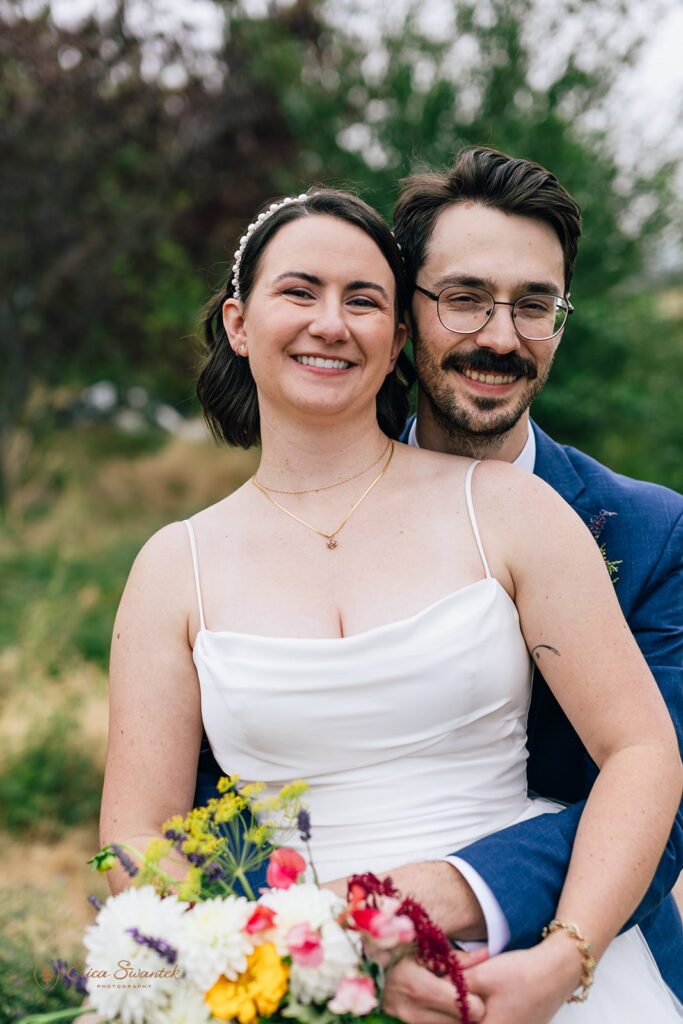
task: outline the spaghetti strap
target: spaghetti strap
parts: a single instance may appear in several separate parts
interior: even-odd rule
[[[471,482],[473,473],[480,460],[471,462],[468,468],[465,480],[465,492],[468,511],[472,528],[480,555],[487,578],[491,577],[489,566],[484,551],[481,539],[472,499]]]
[[[194,573],[198,607],[200,624],[200,629],[205,630],[205,623],[200,583],[197,550],[196,539],[191,520],[184,521],[188,531],[190,541]]]

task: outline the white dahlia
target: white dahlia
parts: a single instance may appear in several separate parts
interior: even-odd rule
[[[129,929],[136,929],[139,935],[162,941],[176,951],[186,905],[171,895],[162,900],[150,885],[139,888],[131,888],[108,899],[98,914],[95,923],[86,930],[84,941],[87,952],[85,961],[88,974],[88,992],[94,1008],[107,1019],[117,1018],[124,1024],[142,1024],[161,1006],[167,1003],[182,974],[178,964],[173,965],[157,951],[135,941]]]
[[[259,901],[276,912],[275,926],[272,936],[280,955],[287,955],[289,951],[285,938],[290,929],[302,923],[307,923],[311,929],[319,931],[322,939],[323,961],[317,966],[306,966],[293,962],[291,967],[290,984],[292,993],[296,999],[305,1004],[323,1002],[334,995],[341,979],[353,975],[356,971],[361,954],[361,942],[357,933],[345,931],[335,920],[345,905],[344,901],[328,890],[323,890],[312,884],[293,885],[289,889],[271,890],[262,896]]]
[[[172,993],[167,997],[169,1002],[160,1006],[146,1018],[145,1024],[208,1024],[212,1019],[210,1010],[204,999],[203,993],[192,983],[184,979],[177,981]]]
[[[254,950],[254,940],[244,930],[255,906],[243,897],[228,896],[224,898],[217,897],[195,905],[184,917],[182,931],[178,938],[179,961],[192,982],[204,992],[208,991],[222,974],[232,981],[247,969],[247,956]]]
[[[324,954],[322,962],[316,967],[306,966],[293,962],[291,967],[290,988],[295,998],[304,1004],[325,1002],[336,993],[341,980],[354,974],[357,970],[361,953],[360,937],[355,933],[346,931],[334,921],[328,921],[321,926],[322,943]]]
[[[344,901],[328,890],[320,889],[313,883],[291,885],[288,889],[270,889],[259,899],[259,903],[269,907],[276,912],[275,927],[272,937],[281,955],[287,955],[289,951],[287,945],[283,940],[287,932],[296,925],[306,923],[314,930],[319,929],[325,922],[334,921],[345,906]]]

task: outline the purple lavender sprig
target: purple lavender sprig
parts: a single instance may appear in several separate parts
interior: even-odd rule
[[[304,808],[299,810],[297,818],[297,825],[300,835],[301,841],[308,843],[311,838],[311,824],[310,813]]]
[[[616,574],[623,560],[613,560],[607,557],[606,543],[601,541],[601,535],[607,519],[616,516],[617,513],[601,509],[599,512],[592,516],[588,523],[588,528],[598,545],[609,574],[614,584],[618,582],[619,578]]]
[[[88,902],[92,905],[97,912],[98,912],[103,908],[104,904],[97,896],[93,894],[89,894],[87,897]]]
[[[168,943],[165,940],[145,935],[136,928],[132,927],[125,930],[130,934],[138,945],[145,946],[156,952],[167,962],[171,965],[175,964],[178,956],[177,951]]]
[[[124,869],[131,878],[135,877],[139,872],[139,868],[128,854],[124,851],[122,847],[117,844],[112,843],[111,847],[120,863]]]
[[[225,880],[225,872],[217,861],[212,861],[204,868],[204,877],[207,881],[212,882],[222,881]]]
[[[601,509],[599,512],[592,516],[588,523],[588,528],[595,540],[599,541],[603,529],[607,519],[616,516],[617,513]]]
[[[87,978],[81,975],[76,967],[69,968],[68,963],[61,959],[49,961],[57,979],[62,981],[67,991],[73,985],[76,992],[83,994],[87,994]]]

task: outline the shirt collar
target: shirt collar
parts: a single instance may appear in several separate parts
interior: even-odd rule
[[[528,432],[527,439],[523,448],[512,464],[533,473],[535,467],[536,455],[536,442],[534,433],[531,424],[530,419],[528,422]],[[411,446],[419,448],[419,444],[417,440],[416,431],[417,418],[415,418],[410,429],[407,443]]]

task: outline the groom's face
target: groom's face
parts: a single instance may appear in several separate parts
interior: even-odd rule
[[[562,332],[548,341],[526,341],[518,335],[513,324],[510,305],[495,305],[492,317],[482,329],[472,334],[457,334],[441,325],[435,301],[415,290],[412,309],[415,362],[426,411],[446,434],[450,431],[483,438],[507,434],[521,418],[546,381]],[[558,237],[548,224],[529,217],[510,214],[472,202],[447,207],[439,216],[426,250],[425,260],[417,275],[417,284],[436,294],[449,285],[484,288],[495,300],[510,303],[527,294],[545,290],[564,297],[564,254]]]

